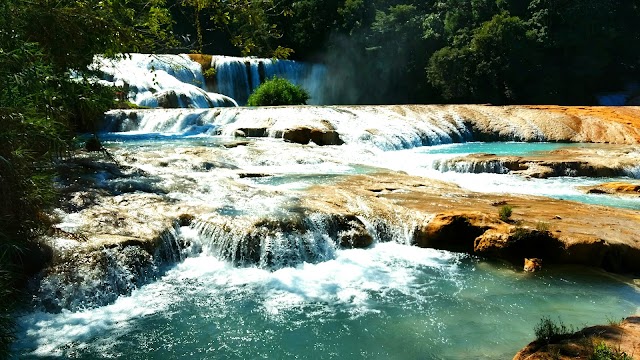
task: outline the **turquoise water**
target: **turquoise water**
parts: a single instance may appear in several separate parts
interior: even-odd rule
[[[560,317],[565,324],[581,327],[618,319],[638,311],[640,295],[636,289],[601,272],[582,268],[547,268],[542,273],[526,274],[508,265],[483,261],[471,256],[388,243],[366,250],[340,250],[334,260],[271,271],[253,268],[235,268],[227,263],[205,256],[188,259],[172,268],[160,279],[105,307],[77,313],[48,314],[38,313],[23,317],[20,324],[25,328],[17,345],[23,359],[51,358],[97,359],[106,358],[149,359],[284,359],[303,358],[326,359],[508,359],[533,338],[533,327],[542,316]]]
[[[461,143],[441,145],[426,147],[421,147],[416,151],[427,154],[460,154],[487,153],[508,156],[523,156],[532,154],[543,151],[551,151],[569,147],[580,147],[591,146],[591,144],[561,143],[535,142],[526,143],[522,142],[470,142],[466,143]]]
[[[519,268],[499,262],[489,262],[470,256],[385,242],[365,250],[336,250],[333,260],[273,270],[251,267],[239,268],[205,253],[166,268],[161,277],[106,306],[77,312],[45,313],[36,311],[21,316],[16,351],[20,359],[263,359],[508,359],[534,338],[533,329],[541,317],[561,318],[564,323],[580,328],[626,317],[640,311],[639,289],[600,271],[584,268],[547,266],[541,273],[525,274]],[[344,175],[373,173],[385,168],[452,181],[474,191],[532,194],[634,208],[639,200],[608,201],[614,197],[581,194],[575,187],[595,183],[603,179],[568,178],[527,180],[510,175],[437,173],[425,166],[424,159],[483,151],[503,155],[524,155],[576,145],[548,143],[467,143],[385,152],[353,146],[324,147],[288,145],[271,139],[252,139],[249,145],[231,149],[223,147],[230,138],[134,133],[102,138],[118,159],[125,163],[130,155],[142,160],[145,170],[163,181],[178,184],[206,184],[222,195],[220,214],[232,217],[258,210],[269,211],[249,189],[224,188],[230,178],[254,186],[275,188],[279,194],[341,179]],[[205,170],[197,165],[206,160],[228,163],[230,167]],[[186,199],[195,195],[174,184],[173,191]],[[239,179],[239,173],[264,174],[270,176]],[[181,155],[164,167],[153,162]],[[198,152],[181,151],[193,147],[206,147],[201,159]],[[154,152],[145,159],[143,150]],[[186,183],[175,177],[189,178]]]

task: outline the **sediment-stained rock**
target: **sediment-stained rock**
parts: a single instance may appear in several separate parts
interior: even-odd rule
[[[625,182],[610,182],[597,185],[598,186],[582,187],[585,192],[592,194],[606,194],[615,195],[632,196],[636,197],[640,196],[640,184],[629,183]]]
[[[582,204],[568,201],[529,196],[499,196],[466,191],[453,185],[433,180],[394,173],[352,176],[337,184],[316,186],[307,192],[303,202],[305,207],[319,211],[346,208],[366,218],[384,219],[390,226],[409,227],[405,241],[420,246],[471,253],[494,258],[501,258],[521,264],[524,258],[541,258],[548,264],[556,263],[577,264],[600,267],[610,271],[622,273],[640,273],[640,240],[636,230],[640,225],[640,214],[635,211]],[[513,207],[512,221],[506,224],[499,219],[498,210],[493,204],[498,200]]]

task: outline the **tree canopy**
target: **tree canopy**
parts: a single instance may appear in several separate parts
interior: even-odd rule
[[[640,48],[631,45],[640,42],[640,3],[633,0],[427,0],[330,0],[285,0],[292,16],[280,16],[275,21],[284,32],[278,44],[295,50],[294,58],[324,61],[349,82],[336,101],[381,103],[412,102],[421,103],[444,102],[489,102],[497,104],[526,103],[594,104],[597,94],[624,89],[626,84],[640,79]],[[347,96],[357,90],[364,92],[372,88],[379,89],[375,94],[368,92],[366,100],[359,96]],[[355,75],[342,72],[362,72]]]

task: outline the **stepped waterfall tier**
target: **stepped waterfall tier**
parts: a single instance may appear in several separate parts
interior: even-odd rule
[[[191,358],[395,358],[494,359],[511,357],[534,336],[533,327],[541,317],[550,316],[576,326],[598,324],[640,311],[640,290],[624,274],[640,274],[638,167],[640,163],[640,108],[499,107],[474,105],[410,105],[402,106],[306,106],[251,108],[113,110],[106,115],[99,137],[110,155],[80,151],[59,166],[57,184],[64,201],[48,215],[55,224],[43,240],[53,253],[50,265],[29,283],[33,301],[20,315],[16,353],[21,358],[119,358],[142,359]],[[131,99],[145,103],[164,90],[140,83]],[[542,258],[543,270],[533,274],[521,271],[524,258]],[[197,84],[200,72],[173,73]],[[513,209],[508,218],[500,215],[503,206]],[[214,96],[199,86],[197,92],[210,99]],[[259,75],[261,61],[252,58]]]
[[[93,68],[102,74],[101,83],[122,88],[123,97],[140,106],[170,108],[206,108],[245,105],[250,94],[262,83],[268,79],[275,77],[285,78],[295,84],[303,87],[311,95],[310,103],[323,104],[322,82],[326,69],[321,65],[285,60],[229,57],[225,56],[134,54],[124,54],[120,59],[111,59],[96,57]],[[204,63],[196,62],[191,58],[197,59]],[[209,70],[205,75],[204,68]]]

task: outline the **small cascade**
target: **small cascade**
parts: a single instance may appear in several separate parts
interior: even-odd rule
[[[315,263],[325,261],[335,257],[337,232],[332,230],[326,219],[315,217],[304,218],[293,215],[278,219],[262,218],[248,218],[210,217],[205,220],[196,221],[194,227],[199,234],[200,239],[204,253],[229,261],[239,266],[258,265],[258,267],[276,269],[296,265],[304,262]]]
[[[483,160],[459,158],[455,158],[453,159],[435,159],[432,165],[433,169],[442,172],[472,173],[477,174],[481,173],[504,174],[510,173],[508,168],[507,168],[502,160]]]
[[[197,248],[185,243],[177,226],[161,233],[158,239],[158,245],[151,253],[145,246],[134,241],[115,246],[109,246],[98,250],[76,247],[67,249],[56,255],[57,259],[56,264],[50,267],[47,272],[32,281],[32,291],[36,307],[50,312],[58,312],[64,309],[74,311],[102,306],[113,303],[120,295],[129,295],[134,290],[156,279],[162,272],[162,265],[183,261],[188,255],[197,252]]]
[[[99,82],[105,85],[118,87],[122,89],[121,100],[127,99],[138,106],[172,108],[204,108],[237,106],[236,102],[227,96],[207,91],[204,77],[200,65],[192,60],[186,55],[125,54],[121,59],[108,59],[99,56],[95,58],[93,68],[104,74]]]
[[[306,263],[318,263],[335,259],[338,249],[366,248],[376,243],[393,242],[407,245],[412,243],[416,227],[410,220],[407,224],[399,225],[382,218],[344,214],[309,213],[311,214],[291,214],[278,217],[235,217],[212,215],[195,221],[191,228],[196,232],[191,241],[197,242],[204,255],[210,255],[240,267],[251,266],[274,270]]]
[[[640,179],[640,165],[635,165],[637,166],[630,166],[623,169],[623,173],[627,176],[634,179]]]
[[[216,71],[216,80],[213,90],[231,97],[236,100],[238,104],[243,105],[247,102],[249,95],[262,83],[266,80],[275,77],[285,78],[293,83],[302,87],[309,92],[310,96],[309,104],[323,104],[321,86],[322,80],[326,73],[324,66],[316,64],[310,64],[288,60],[263,59],[244,57],[214,56],[212,60],[212,66]]]
[[[324,107],[310,107],[236,108],[232,109],[198,110],[175,109],[159,111],[147,110],[114,110],[106,114],[103,131],[116,132],[136,131],[169,133],[193,135],[197,134],[220,135],[232,137],[240,133],[250,137],[260,137],[287,138],[287,134],[306,129],[311,129],[308,135],[312,141],[313,130],[327,139],[331,133],[339,135],[339,141],[333,142],[358,145],[371,145],[382,150],[397,150],[425,146],[473,141],[473,135],[460,116],[428,107],[405,107],[399,106],[377,107],[352,107],[346,106]]]

